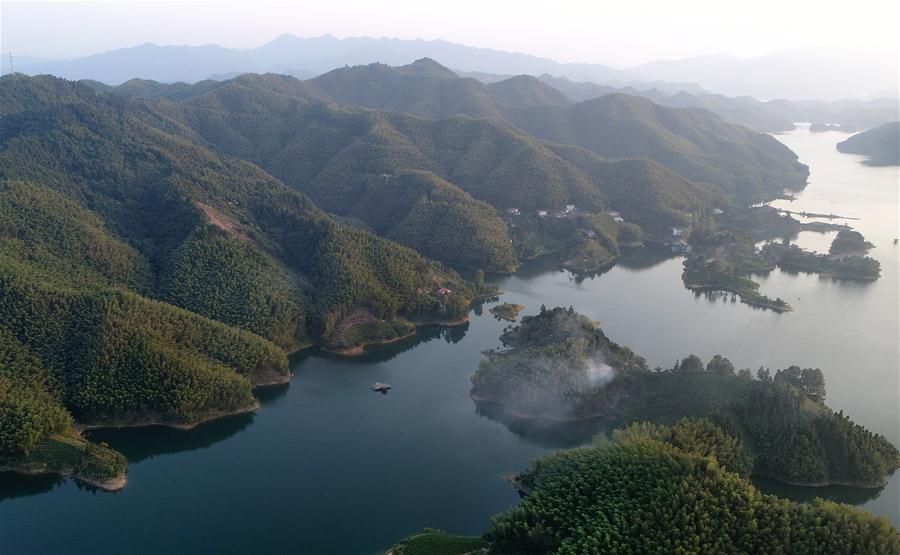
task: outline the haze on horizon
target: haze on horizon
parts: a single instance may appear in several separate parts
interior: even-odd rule
[[[481,2],[460,0],[447,10],[412,0],[373,3],[362,0],[336,0],[326,4],[319,2],[5,2],[0,5],[0,34],[3,54],[52,58],[78,57],[145,43],[188,45],[216,44],[233,48],[255,48],[283,34],[311,37],[331,34],[341,38],[356,36],[439,39],[475,46],[537,55],[563,62],[599,63],[622,69],[654,60],[721,54],[751,57],[786,49],[795,49],[883,57],[886,63],[896,63],[900,3],[890,0],[858,0],[850,10],[846,3],[830,2],[760,0],[741,9],[712,0],[690,0],[678,3],[656,1],[618,4],[590,4],[568,0],[558,2],[550,9],[546,4],[530,1]]]

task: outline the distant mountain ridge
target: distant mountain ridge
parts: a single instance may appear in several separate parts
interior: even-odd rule
[[[882,98],[867,100],[847,99],[831,101],[795,101],[781,100],[761,101],[749,96],[731,97],[704,91],[694,92],[682,89],[675,92],[656,88],[637,88],[630,86],[619,88],[610,84],[600,85],[590,82],[578,82],[562,77],[556,77],[546,74],[538,78],[562,92],[572,101],[577,102],[619,93],[642,97],[660,105],[683,108],[702,108],[710,111],[727,121],[745,126],[759,132],[775,133],[793,130],[795,122],[822,121],[862,128],[874,127],[884,123],[897,120],[900,115],[900,104],[896,98]]]
[[[309,73],[319,74],[347,65],[358,65],[378,62],[394,66],[404,65],[425,57],[441,60],[448,67],[469,71],[538,75],[547,72],[592,81],[632,80],[636,77],[628,72],[597,64],[580,64],[562,63],[532,55],[473,47],[441,40],[354,37],[341,39],[328,35],[311,38],[303,38],[285,34],[255,49],[240,50],[214,45],[192,46],[163,46],[149,43],[69,60],[43,61],[17,64],[16,71],[32,75],[46,73],[73,80],[90,79],[113,85],[137,78],[166,82],[197,82],[213,76],[252,72],[256,73],[275,72],[308,77]],[[4,73],[10,71],[5,56],[1,66]]]
[[[731,96],[749,95],[762,100],[784,98],[794,100],[853,98],[870,98],[874,96],[896,97],[898,93],[898,54],[896,50],[881,52],[831,52],[819,50],[787,49],[760,56],[745,58],[728,55],[712,55],[673,60],[657,60],[634,67],[628,70],[645,80],[674,80],[695,82],[707,89]]]

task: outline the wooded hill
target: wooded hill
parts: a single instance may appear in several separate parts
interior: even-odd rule
[[[870,158],[865,164],[878,166],[885,165],[900,165],[900,122],[891,122],[855,135],[839,143],[836,147],[840,152],[865,155]]]
[[[558,209],[574,203],[582,213],[616,209],[628,220],[648,227],[647,232],[670,232],[669,226],[687,225],[723,196],[717,188],[688,181],[648,160],[611,162],[583,148],[542,143],[496,119],[451,118],[434,122],[399,113],[342,107],[321,101],[310,83],[275,75],[258,76],[246,75],[216,87],[182,101],[162,103],[157,107],[184,124],[186,136],[226,153],[248,159],[307,194],[324,209],[343,216],[350,216],[384,235],[385,230],[378,220],[372,220],[360,200],[381,197],[380,188],[391,190],[391,176],[410,170],[430,172],[443,179],[446,191],[456,187],[461,207],[453,217],[463,229],[477,229],[476,235],[502,227],[499,218],[475,207],[462,191],[502,212],[512,208],[529,211]],[[452,252],[433,253],[447,263],[490,269],[509,269],[510,250],[497,245],[489,258],[454,256]],[[461,253],[476,253],[470,233],[454,233]],[[393,205],[390,219],[400,222],[407,217],[411,203]]]
[[[341,223],[317,208],[308,198],[249,162],[220,155],[186,139],[183,126],[144,101],[97,93],[85,85],[54,78],[14,75],[0,78],[0,333],[12,352],[25,352],[32,363],[2,367],[0,421],[17,423],[3,432],[1,467],[38,451],[55,436],[70,434],[71,417],[85,424],[189,423],[257,406],[250,389],[255,385],[287,380],[287,352],[310,342],[327,341],[345,315],[362,311],[374,320],[439,321],[463,318],[477,289],[438,263],[357,226]]]
[[[593,322],[569,308],[542,309],[538,315],[527,316],[500,337],[506,349],[487,353],[472,378],[472,395],[476,402],[497,404],[512,418],[542,420],[546,422],[601,420],[622,425],[641,420],[669,424],[682,417],[711,418],[743,441],[747,463],[741,471],[771,476],[788,482],[818,485],[837,483],[871,487],[881,486],[900,465],[900,453],[888,440],[852,422],[848,416],[833,411],[825,405],[825,381],[821,370],[794,366],[773,373],[760,369],[755,378],[749,370],[737,371],[726,357],[718,356],[706,364],[692,354],[668,370],[650,371],[639,356],[609,340]]]
[[[726,432],[707,420],[683,419],[670,427],[636,424],[615,432],[612,440],[601,440],[594,446],[554,454],[540,459],[516,479],[525,497],[518,506],[493,518],[485,538],[494,542],[487,552],[499,554],[512,553],[726,553],[896,553],[900,548],[900,536],[887,519],[875,517],[858,508],[819,499],[808,505],[764,495],[732,469],[734,460],[739,457],[740,444]]]
[[[790,151],[775,139],[723,121],[706,110],[670,108],[626,95],[612,95],[572,105],[561,93],[534,77],[520,76],[487,85],[472,79],[459,77],[433,60],[424,59],[406,66],[397,67],[375,64],[338,69],[307,81],[274,75],[258,76],[244,75],[216,86],[204,81],[194,86],[196,97],[223,88],[233,95],[235,80],[248,87],[252,78],[267,83],[268,89],[309,102],[334,102],[344,105],[404,112],[435,120],[463,114],[476,118],[489,118],[514,125],[538,138],[555,143],[581,145],[606,158],[649,158],[693,180],[710,183],[744,200],[781,192],[782,187],[802,187],[809,172]],[[171,99],[187,98],[184,84],[172,85]],[[153,87],[144,84],[140,88],[152,90],[148,97],[162,97],[161,84]],[[136,86],[126,83],[115,90],[134,95]]]

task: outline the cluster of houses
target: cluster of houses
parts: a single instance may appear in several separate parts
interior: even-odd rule
[[[622,223],[625,221],[624,219],[618,211],[609,211],[608,214],[617,223]]]
[[[445,296],[453,292],[448,288],[442,287],[438,287],[435,291],[439,296]],[[429,291],[421,287],[416,288],[416,293],[420,295],[428,293]]]
[[[555,213],[554,216],[558,218],[568,217],[575,214],[577,210],[576,205],[572,204],[568,204],[562,209]],[[547,217],[549,214],[548,210],[544,209],[539,209],[535,211],[536,215],[542,218]],[[513,207],[506,210],[512,216],[519,216],[521,213],[520,209]]]

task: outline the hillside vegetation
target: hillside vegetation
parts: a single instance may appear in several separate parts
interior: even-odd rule
[[[550,455],[539,460],[517,480],[526,496],[517,507],[494,518],[485,537],[493,542],[492,553],[677,553],[686,552],[747,553],[893,553],[900,550],[900,537],[886,519],[873,517],[860,509],[823,500],[804,505],[761,493],[740,476],[728,469],[739,445],[721,429],[705,420],[683,420],[668,428],[650,425],[635,425],[616,432],[612,441],[601,441],[595,446]]]
[[[84,477],[68,454],[65,465],[33,457],[73,451],[40,447],[58,440],[86,454],[100,448],[73,438],[72,421],[92,425],[191,424],[218,416],[256,408],[252,387],[288,380],[287,352],[312,342],[327,342],[336,329],[349,329],[342,320],[363,310],[378,322],[438,322],[462,319],[478,290],[453,272],[411,250],[356,226],[337,222],[300,193],[250,163],[220,155],[196,143],[184,127],[148,102],[95,92],[84,85],[54,78],[14,75],[0,78],[0,248],[0,336],[12,361],[0,365],[4,418],[0,454],[8,467],[31,471],[44,469]],[[349,333],[360,341],[371,340],[365,334]],[[462,225],[447,214],[447,226]],[[400,231],[419,228],[407,221]],[[445,208],[435,192],[432,204]]]
[[[805,185],[809,169],[797,161],[796,155],[773,137],[756,133],[738,125],[730,124],[703,110],[675,109],[657,105],[647,100],[620,94],[614,94],[566,107],[538,107],[518,110],[506,116],[513,124],[538,138],[555,143],[582,146],[604,157],[613,159],[642,157],[651,159],[691,180],[713,184],[729,195],[743,202],[749,202],[782,194],[784,188],[800,189]]]
[[[840,152],[864,155],[868,156],[867,164],[879,166],[884,165],[900,165],[900,122],[891,122],[855,135],[838,143],[837,148]]]
[[[657,221],[658,214],[683,221],[702,209],[711,192],[745,201],[780,193],[783,187],[803,187],[807,172],[792,153],[774,139],[722,121],[707,112],[662,107],[640,99],[616,95],[570,106],[557,91],[535,78],[519,76],[488,85],[460,77],[427,58],[399,68],[377,64],[339,69],[305,82],[279,75],[244,75],[214,87],[199,83],[193,95],[175,86],[165,110],[218,150],[254,161],[279,178],[310,195],[322,208],[342,215],[374,177],[412,169],[429,171],[498,209],[552,210],[571,203],[591,212],[599,208],[632,211],[631,221]],[[604,158],[640,158],[653,160],[672,171],[651,164],[621,166]],[[545,143],[511,128],[510,124],[552,143],[587,147],[581,151]],[[654,192],[642,192],[635,201],[621,191],[650,186]],[[416,115],[432,121],[406,117],[397,112]]]
[[[527,317],[500,337],[506,349],[499,352],[487,352],[472,380],[472,397],[478,402],[498,405],[512,418],[554,421],[581,421],[600,418],[619,424],[647,421],[669,424],[684,416],[715,419],[745,443],[747,463],[734,470],[771,476],[788,482],[818,485],[836,483],[878,487],[900,466],[900,452],[883,437],[872,433],[825,406],[825,381],[820,369],[792,367],[774,373],[760,369],[755,380],[749,370],[737,371],[726,357],[718,356],[705,365],[698,357],[690,355],[669,370],[649,371],[642,358],[609,340],[593,322],[569,308],[542,309],[539,314]]]

